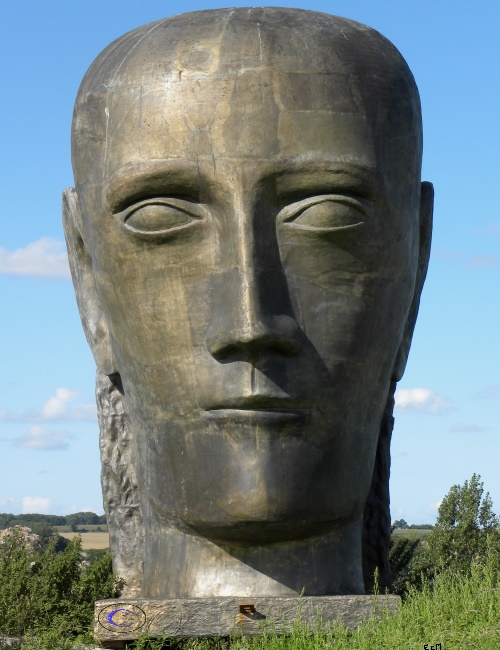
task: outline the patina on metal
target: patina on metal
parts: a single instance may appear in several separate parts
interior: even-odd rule
[[[365,593],[364,577],[378,565],[387,579],[389,527],[389,448],[394,390],[406,363],[429,256],[433,187],[420,181],[422,137],[419,95],[412,75],[397,49],[375,30],[343,18],[299,9],[241,8],[196,12],[172,17],[134,30],[115,41],[93,63],[80,86],[73,121],[73,164],[76,188],[64,192],[64,221],[73,279],[82,322],[98,368],[97,393],[101,431],[102,481],[116,571],[127,581],[125,595],[153,599],[234,598],[240,603],[253,603],[257,597],[315,596]]]

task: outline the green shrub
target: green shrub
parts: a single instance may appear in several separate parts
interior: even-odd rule
[[[392,592],[399,595],[404,596],[408,584],[410,580],[412,563],[417,552],[422,542],[417,538],[402,537],[391,538],[391,544],[389,558],[391,570],[392,586]]]
[[[56,630],[62,639],[88,635],[93,619],[94,600],[105,598],[113,598],[119,595],[112,572],[110,555],[106,555],[97,560],[87,569],[84,564],[80,537],[75,537],[62,552],[55,552],[56,538],[52,539],[46,549],[38,552],[30,549],[19,532],[15,532],[0,545],[0,634],[19,636],[45,631]]]
[[[109,556],[109,549],[88,549],[84,551],[85,560],[89,563],[90,567],[103,557]]]
[[[22,520],[16,520],[15,525],[29,528],[35,534],[40,538],[40,545],[42,550],[45,550],[55,535],[56,537],[56,544],[55,548],[56,552],[64,550],[69,543],[66,539],[59,535],[54,527],[45,521],[38,521]]]

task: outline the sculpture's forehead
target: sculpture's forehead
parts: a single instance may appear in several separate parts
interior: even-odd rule
[[[107,105],[107,172],[112,172],[135,157],[160,158],[182,157],[187,158],[258,158],[267,159],[291,157],[312,152],[335,152],[336,156],[371,156],[372,143],[365,114],[350,86],[349,75],[316,73],[281,73],[263,68],[229,75],[211,75],[201,78],[197,75],[181,74],[140,86],[121,86],[118,92],[110,94]]]
[[[224,19],[184,21],[180,31],[175,23],[168,29],[160,23],[123,53],[108,82],[106,95],[107,145],[106,165],[108,174],[137,157],[159,158],[172,157],[282,158],[309,152],[334,152],[340,156],[372,155],[366,102],[362,100],[358,85],[364,80],[362,67],[336,54],[335,42],[346,35],[320,22],[301,30],[293,21],[288,24],[259,19],[249,12],[238,15],[240,19],[231,21],[231,14],[224,14]]]

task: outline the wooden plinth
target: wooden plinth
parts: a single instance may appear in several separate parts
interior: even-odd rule
[[[130,641],[145,633],[153,636],[186,637],[213,637],[239,635],[257,635],[262,633],[263,628],[272,629],[279,633],[290,633],[296,620],[316,631],[326,629],[337,619],[354,630],[361,621],[372,616],[380,616],[383,611],[397,612],[401,599],[395,595],[375,596],[354,595],[350,596],[259,597],[251,598],[240,597],[176,599],[161,600],[157,599],[129,599],[96,601],[94,632],[96,640],[105,648],[124,648],[124,641]]]

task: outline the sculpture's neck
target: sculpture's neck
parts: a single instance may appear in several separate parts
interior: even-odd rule
[[[238,596],[242,597],[295,595],[303,593],[307,595],[364,594],[361,566],[361,519],[328,534],[299,541],[257,546],[240,546],[215,543],[202,536],[185,533],[174,527],[162,526],[155,522],[155,526],[146,531],[145,566],[143,597],[172,598]]]

